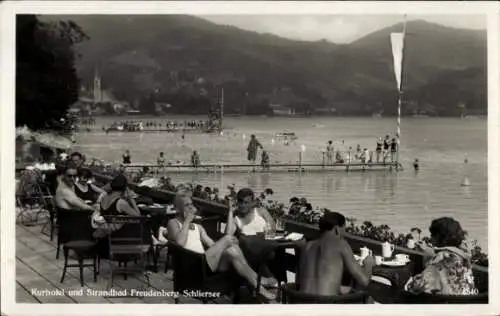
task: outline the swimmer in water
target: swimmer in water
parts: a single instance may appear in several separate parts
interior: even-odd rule
[[[420,170],[419,169],[419,160],[417,159],[416,158],[413,164],[415,172],[416,171]]]

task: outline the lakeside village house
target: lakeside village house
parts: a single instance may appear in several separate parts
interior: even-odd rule
[[[115,113],[122,113],[131,110],[131,105],[126,101],[118,101],[110,91],[102,89],[101,84],[101,78],[96,70],[93,81],[88,90],[84,85],[80,88],[78,101],[73,104],[68,112],[75,114],[80,114],[84,116],[97,115],[106,113],[106,109],[99,105],[104,104],[111,104]]]

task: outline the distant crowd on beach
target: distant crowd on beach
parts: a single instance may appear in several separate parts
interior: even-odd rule
[[[204,129],[213,127],[213,123],[208,120],[194,120],[178,122],[179,121],[169,121],[171,120],[164,121],[148,120],[150,121],[134,120],[127,120],[118,122],[116,121],[109,126],[102,126],[102,129],[107,132],[112,130],[138,131],[156,129],[160,130],[162,129],[166,130],[187,129]]]

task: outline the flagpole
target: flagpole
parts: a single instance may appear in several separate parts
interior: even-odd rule
[[[404,15],[403,36],[402,58],[401,59],[401,79],[399,83],[398,90],[398,105],[397,128],[396,132],[397,148],[396,162],[399,166],[400,151],[401,125],[401,107],[403,94],[404,66],[404,53],[406,34],[407,20],[406,15]]]

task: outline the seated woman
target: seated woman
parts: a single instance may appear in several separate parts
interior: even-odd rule
[[[436,248],[430,248],[421,244],[421,247],[430,257],[423,272],[411,278],[405,285],[405,290],[417,294],[422,293],[452,295],[465,295],[475,293],[475,286],[470,257],[466,252],[460,249],[460,247],[465,238],[466,233],[462,228],[459,222],[449,217],[442,217],[432,221],[429,229],[431,236],[432,243]]]
[[[78,168],[78,177],[75,183],[75,194],[81,199],[85,201],[90,201],[92,204],[101,202],[102,197],[107,193],[103,190],[92,183],[92,173],[89,169],[85,168]]]
[[[254,192],[249,188],[243,188],[236,193],[237,204],[237,208],[234,212],[234,216],[228,217],[228,222],[226,228],[226,233],[233,235],[236,233],[247,236],[256,235],[259,233],[264,233],[267,228],[274,228],[275,224],[274,220],[267,210],[268,209],[255,207],[256,204]]]
[[[132,196],[130,189],[128,189],[128,183],[127,178],[123,175],[118,175],[111,181],[110,186],[111,191],[102,197],[99,207],[100,208],[99,212],[101,216],[108,215],[121,215],[140,216],[141,214]],[[99,239],[99,256],[102,258],[108,258],[109,247],[107,237],[112,234],[117,234],[123,226],[122,224],[114,225],[108,225],[102,220],[100,221],[96,220],[95,223],[97,227],[94,233],[94,237]],[[98,218],[98,216],[94,216],[94,219]]]
[[[75,192],[75,180],[77,176],[77,170],[76,166],[70,165],[64,168],[60,167],[57,171],[60,173],[57,179],[58,184],[57,185],[56,193],[54,198],[56,207],[60,209],[67,210],[73,210],[94,211],[94,207],[87,205]]]
[[[175,208],[178,210],[178,215],[169,221],[167,227],[167,239],[191,251],[205,255],[208,266],[211,271],[226,271],[230,268],[234,268],[239,275],[246,279],[253,288],[257,288],[257,274],[248,264],[238,244],[237,240],[234,236],[227,234],[219,240],[215,242],[210,238],[203,227],[199,224],[193,223],[197,210],[194,206],[192,201],[190,192],[187,191],[177,192],[174,201]],[[268,291],[261,285],[260,294],[270,300],[275,299],[275,295]],[[264,277],[261,284],[266,285],[268,280]]]

